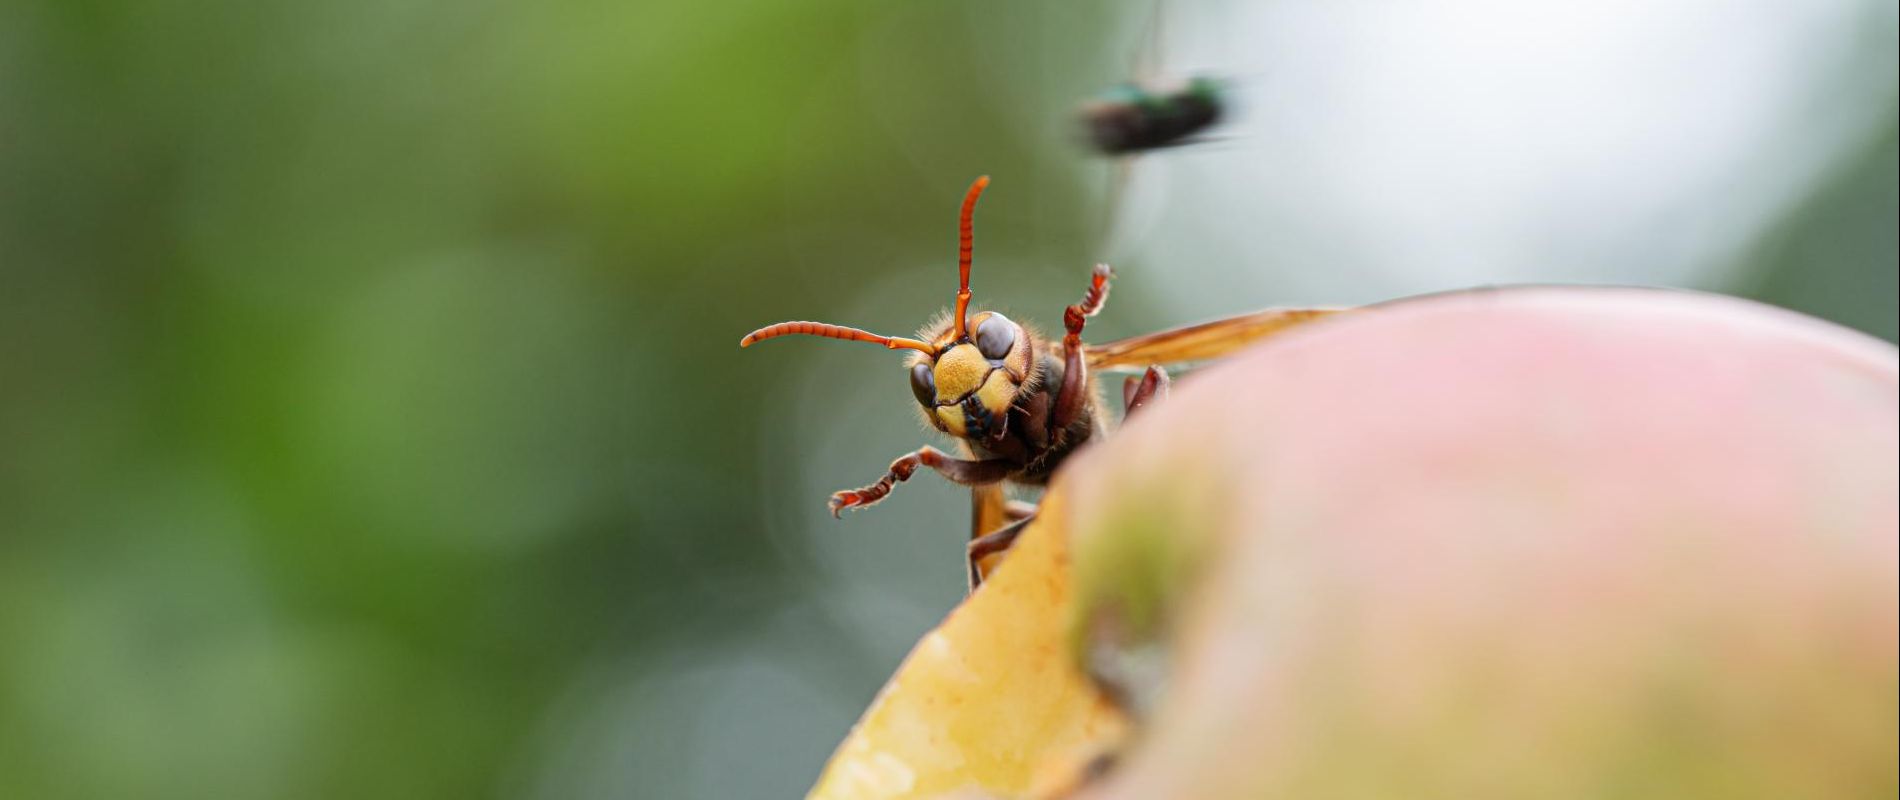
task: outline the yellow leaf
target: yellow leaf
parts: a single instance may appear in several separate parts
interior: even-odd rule
[[[813,800],[889,800],[936,797],[963,790],[1017,797],[1029,792],[1049,763],[1061,763],[1121,735],[1125,723],[1080,674],[1066,649],[1071,583],[1062,491],[1050,491],[1036,520],[1026,528],[1007,559],[976,592],[916,646],[831,759],[809,797]]]

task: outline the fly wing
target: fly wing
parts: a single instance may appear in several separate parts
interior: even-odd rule
[[[1346,308],[1282,308],[1266,310],[1085,347],[1086,362],[1090,370],[1139,369],[1154,365],[1162,365],[1218,358],[1259,340],[1296,326],[1350,310]]]

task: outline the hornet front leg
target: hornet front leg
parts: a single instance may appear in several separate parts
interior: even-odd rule
[[[1108,264],[1096,264],[1090,282],[1081,302],[1066,307],[1064,314],[1065,334],[1062,341],[1065,359],[1063,376],[1051,418],[1051,433],[1058,435],[1077,419],[1083,408],[1088,385],[1086,367],[1080,335],[1084,328],[1086,319],[1100,311],[1106,301],[1112,272]]]
[[[893,460],[886,475],[873,484],[860,489],[835,492],[829,499],[829,508],[834,517],[838,517],[843,509],[865,507],[879,502],[889,494],[896,483],[908,480],[919,466],[928,466],[946,478],[959,484],[975,486],[999,483],[1015,468],[1011,462],[997,459],[976,461],[954,458],[929,445]]]

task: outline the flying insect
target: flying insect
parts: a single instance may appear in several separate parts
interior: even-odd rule
[[[974,209],[990,178],[982,176],[968,188],[959,217],[959,282],[953,310],[911,338],[886,336],[844,326],[808,321],[786,321],[755,330],[741,339],[740,347],[787,335],[806,335],[879,344],[889,349],[911,351],[906,363],[911,390],[925,423],[954,438],[959,449],[955,456],[928,445],[898,457],[874,484],[832,493],[827,504],[833,515],[879,503],[923,466],[973,490],[973,514],[969,561],[972,588],[981,581],[986,557],[1005,551],[1034,513],[1034,506],[1008,500],[1002,485],[1042,486],[1076,450],[1105,431],[1108,421],[1098,399],[1093,372],[1116,368],[1144,369],[1140,378],[1129,377],[1122,388],[1126,409],[1136,411],[1166,395],[1170,380],[1162,365],[1214,358],[1283,329],[1333,313],[1336,309],[1274,309],[1088,347],[1080,339],[1087,319],[1102,310],[1113,273],[1105,263],[1095,266],[1081,300],[1063,310],[1063,337],[1054,341],[995,311],[969,312]]]
[[[1157,90],[1134,82],[1118,85],[1082,107],[1080,116],[1091,146],[1104,155],[1119,156],[1194,143],[1199,134],[1219,122],[1228,104],[1221,81],[1205,76],[1194,76],[1178,87]]]
[[[1101,227],[1102,249],[1112,255],[1115,236],[1126,227],[1120,224],[1126,194],[1133,181],[1136,161],[1146,155],[1212,140],[1206,133],[1233,113],[1230,81],[1196,73],[1186,78],[1166,77],[1162,67],[1164,43],[1163,26],[1167,16],[1166,0],[1154,0],[1145,38],[1134,53],[1132,76],[1080,105],[1076,115],[1083,141],[1092,153],[1106,159],[1109,167]]]

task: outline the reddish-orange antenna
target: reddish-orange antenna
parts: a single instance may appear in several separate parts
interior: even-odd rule
[[[882,336],[850,327],[807,321],[787,321],[762,328],[744,336],[739,344],[742,348],[763,340],[789,335],[810,335],[837,339],[878,343],[890,349],[912,349],[935,355],[937,350],[929,344],[915,339]]]
[[[959,285],[955,310],[952,341],[960,341],[966,337],[966,314],[971,295],[969,284],[973,246],[973,214],[977,201],[989,183],[989,176],[979,176],[967,191],[960,213]]]

